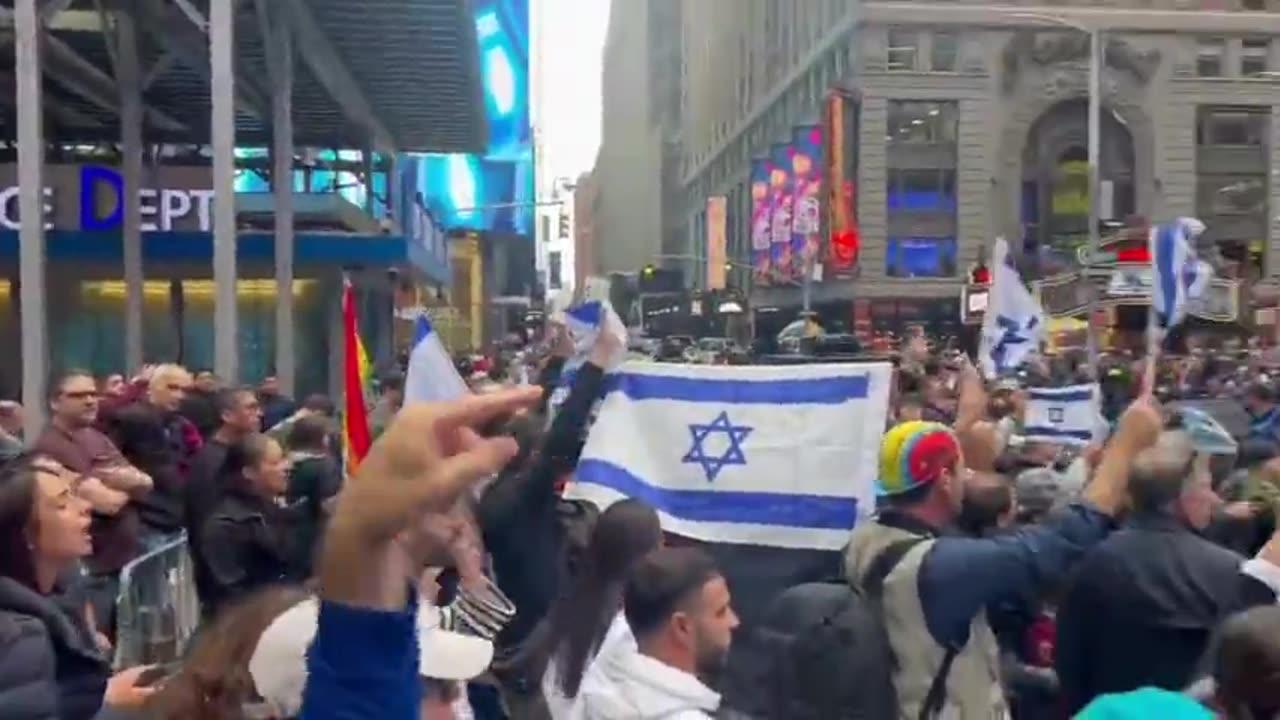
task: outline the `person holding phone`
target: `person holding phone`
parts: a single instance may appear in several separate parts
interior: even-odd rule
[[[69,473],[49,458],[22,456],[0,467],[0,649],[0,714],[7,720],[104,720],[127,717],[142,708],[154,690],[139,681],[148,668],[138,666],[112,676],[110,663],[99,648],[82,607],[77,608],[62,594],[59,579],[67,576],[77,562],[91,553],[89,504],[73,493]]]

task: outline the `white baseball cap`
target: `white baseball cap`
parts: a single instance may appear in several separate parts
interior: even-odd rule
[[[301,711],[303,691],[307,680],[306,655],[317,631],[319,604],[314,597],[294,606],[277,617],[261,635],[248,664],[248,670],[267,715],[271,717],[297,717]],[[442,614],[438,608],[424,602],[419,605],[416,622],[419,645],[419,673],[421,677],[442,680],[468,680],[485,672],[492,660],[494,650],[491,641],[442,629]]]

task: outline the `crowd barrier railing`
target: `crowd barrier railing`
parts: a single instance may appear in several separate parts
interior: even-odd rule
[[[200,611],[195,586],[193,566],[185,534],[134,559],[121,572],[116,608],[117,620],[114,665],[119,669],[145,664],[164,664],[180,660],[200,621]]]

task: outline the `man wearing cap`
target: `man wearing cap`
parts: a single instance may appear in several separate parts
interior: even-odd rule
[[[991,604],[1029,594],[1064,575],[1086,549],[1105,537],[1126,495],[1128,458],[1153,442],[1162,422],[1151,397],[1143,396],[1126,411],[1083,498],[1039,525],[987,538],[966,538],[945,534],[962,511],[966,469],[959,439],[951,429],[938,423],[910,422],[893,427],[882,441],[878,490],[883,508],[876,520],[855,527],[845,558],[845,575],[858,586],[875,563],[891,565],[883,585],[884,620],[896,664],[894,679],[900,718],[913,720],[922,716],[1003,718],[1009,716],[1000,682],[998,650],[983,609]]]

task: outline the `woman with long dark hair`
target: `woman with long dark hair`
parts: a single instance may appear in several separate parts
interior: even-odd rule
[[[74,494],[74,478],[60,465],[49,459],[24,456],[0,466],[0,716],[7,720],[101,720],[141,708],[151,691],[138,683],[144,668],[133,668],[114,676],[87,620],[87,605],[74,603],[63,591],[60,580],[69,575],[78,561],[91,553],[89,504]]]
[[[257,690],[249,670],[249,663],[264,631],[283,613],[311,597],[307,590],[292,586],[279,586],[262,590],[229,605],[195,641],[180,671],[167,682],[148,707],[155,720],[240,720],[245,717],[244,708],[256,698]]]
[[[527,671],[529,677],[541,678],[542,692],[549,716],[554,720],[565,719],[594,658],[636,645],[621,613],[623,588],[633,564],[662,544],[662,533],[656,511],[640,501],[628,499],[615,503],[601,514],[592,532],[585,564],[569,591],[557,600],[545,620],[533,634],[517,663]]]
[[[305,579],[299,560],[301,556],[296,547],[296,519],[282,504],[287,491],[289,462],[279,443],[266,435],[256,434],[247,437],[229,450],[222,477],[225,491],[206,521],[198,539],[202,561],[206,564],[208,582],[201,592],[202,611],[207,619],[227,602],[268,585]]]

